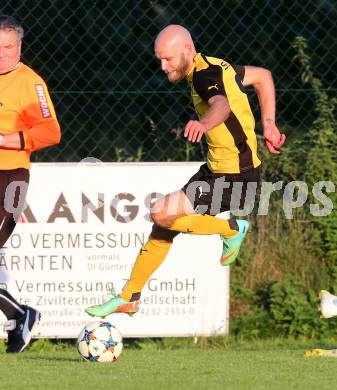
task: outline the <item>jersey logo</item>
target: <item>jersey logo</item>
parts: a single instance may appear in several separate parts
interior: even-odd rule
[[[222,60],[221,65],[226,71],[230,66],[230,64],[225,61],[223,61]]]
[[[218,84],[214,84],[216,85],[209,86],[208,89],[208,90],[212,90],[210,89],[215,88],[216,90],[220,89],[218,88]]]
[[[35,84],[35,86],[39,102],[41,110],[42,116],[44,118],[50,118],[52,117],[48,104],[45,92],[42,84]]]

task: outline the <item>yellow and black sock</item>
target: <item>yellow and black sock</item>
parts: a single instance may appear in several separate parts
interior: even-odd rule
[[[184,233],[201,235],[220,234],[226,237],[231,237],[238,233],[239,228],[235,219],[224,220],[213,216],[207,215],[199,215],[193,214],[177,218],[169,229],[169,230],[182,232]]]
[[[154,225],[153,230],[148,240],[141,249],[138,255],[130,276],[130,278],[123,290],[121,294],[121,298],[127,301],[133,301],[139,298],[142,289],[156,269],[161,265],[169,251],[170,248],[173,242],[173,239],[178,233],[167,230]]]

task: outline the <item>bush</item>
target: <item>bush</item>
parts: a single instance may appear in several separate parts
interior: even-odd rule
[[[336,212],[337,198],[335,192],[327,194],[333,205],[333,211],[326,217],[313,217],[307,205],[296,210],[294,220],[287,220],[282,211],[282,194],[275,194],[271,199],[270,211],[267,217],[251,216],[254,235],[248,236],[238,261],[231,269],[231,285],[232,309],[231,332],[237,336],[260,337],[278,336],[305,337],[314,337],[319,338],[331,336],[336,324],[335,319],[321,320],[316,309],[317,303],[315,290],[328,289],[337,294],[337,216]],[[317,181],[330,181],[337,184],[337,118],[336,113],[337,99],[329,97],[320,80],[314,77],[310,64],[310,58],[306,53],[307,43],[303,37],[297,37],[293,45],[297,53],[295,59],[301,63],[303,69],[302,80],[309,85],[315,97],[315,109],[317,117],[308,132],[288,135],[288,141],[280,156],[275,157],[270,155],[262,148],[262,177],[267,181],[275,182],[280,180],[286,183],[293,180],[306,181],[310,190]],[[317,203],[311,196],[306,204]]]

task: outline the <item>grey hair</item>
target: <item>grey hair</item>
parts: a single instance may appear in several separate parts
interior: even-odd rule
[[[1,15],[0,18],[0,30],[13,30],[17,32],[18,37],[18,41],[21,42],[23,38],[24,34],[24,30],[20,23],[13,17],[11,16],[5,15]]]

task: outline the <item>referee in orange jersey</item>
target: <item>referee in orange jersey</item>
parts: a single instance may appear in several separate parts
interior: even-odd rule
[[[31,68],[20,62],[21,45],[24,32],[22,27],[15,18],[8,16],[0,16],[0,249],[4,246],[14,229],[23,207],[29,179],[30,158],[31,152],[60,142],[60,129],[46,85],[42,78],[34,72]],[[8,333],[8,339],[7,352],[22,352],[30,342],[35,326],[39,323],[40,313],[32,307],[19,304],[5,289],[0,289],[0,309],[7,318],[5,329]]]

